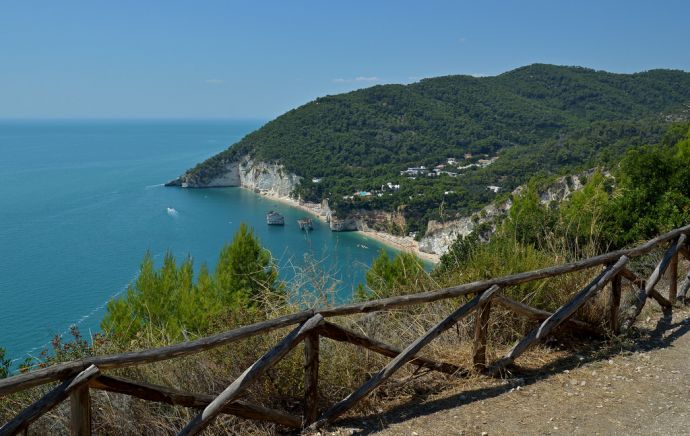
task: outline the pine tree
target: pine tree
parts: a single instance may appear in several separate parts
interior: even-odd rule
[[[256,304],[257,298],[262,294],[276,292],[277,269],[272,261],[271,253],[262,247],[259,240],[245,224],[241,224],[231,243],[224,246],[221,252],[215,273],[215,280],[222,298],[225,303],[231,306],[250,306]]]

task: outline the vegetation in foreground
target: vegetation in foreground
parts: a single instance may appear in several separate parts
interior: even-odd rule
[[[661,144],[630,149],[613,169],[614,180],[595,172],[584,188],[557,206],[542,206],[536,193],[541,182],[535,179],[515,201],[509,215],[488,243],[481,243],[475,234],[457,241],[431,274],[426,273],[416,257],[403,253],[392,258],[382,253],[368,271],[366,285],[361,286],[354,298],[362,300],[411,293],[544,267],[634,244],[690,222],[690,125],[680,125],[669,130]],[[139,277],[123,298],[110,302],[103,323],[104,335],[89,343],[74,329],[69,343],[58,337],[38,367],[95,354],[107,354],[166,345],[301,310],[306,303],[297,298],[299,290],[278,281],[276,267],[251,230],[242,225],[232,242],[223,249],[213,274],[202,266],[196,276],[190,259],[179,264],[169,254],[158,269],[148,254],[143,260]],[[193,392],[216,393],[224,388],[284,335],[284,331],[277,331],[194,356],[117,371],[123,376]],[[150,433],[173,433],[191,419],[196,411],[133,400],[97,392],[93,397],[97,433],[140,433],[143,421]],[[337,322],[378,339],[403,348],[463,301],[445,301],[387,313],[343,317]],[[323,340],[321,350],[320,401],[325,405],[342,398],[385,364],[385,359],[348,346]],[[303,389],[302,349],[298,348],[249,390],[246,400],[299,414]],[[511,287],[505,291],[509,297],[541,309],[554,310],[592,278],[586,271]],[[468,338],[472,336],[473,322],[471,318],[459,323],[457,331],[440,336],[424,354],[466,368],[469,360]],[[381,402],[413,394],[420,389],[431,389],[448,381],[445,377],[421,378],[410,368],[399,383],[390,383],[374,392],[358,409],[359,413],[379,408]],[[493,312],[489,355],[498,356],[531,325],[498,308]],[[273,433],[281,430],[271,425],[222,416],[211,429],[219,433]],[[0,419],[5,420],[48,389],[43,387],[0,399]],[[603,293],[601,298],[577,312],[579,318],[603,327],[608,301]],[[62,406],[37,422],[35,429],[47,431],[66,427],[67,406]],[[647,274],[655,254],[636,261],[635,268]],[[0,349],[0,376],[6,375],[9,365]],[[327,305],[328,297],[309,302],[313,305]],[[312,272],[316,277],[324,273],[316,268]],[[30,370],[31,361],[22,370]]]

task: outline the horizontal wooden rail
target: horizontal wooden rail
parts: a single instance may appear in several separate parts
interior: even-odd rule
[[[70,393],[83,386],[99,374],[99,369],[92,365],[75,376],[65,381],[53,389],[37,401],[25,409],[12,420],[7,423],[0,428],[0,435],[14,435],[25,429],[34,421],[57,405],[68,397]]]
[[[236,341],[250,336],[299,323],[311,317],[316,312],[308,310],[243,327],[215,335],[179,344],[136,352],[125,353],[111,356],[97,357],[61,364],[0,380],[0,396],[22,389],[71,376],[92,364],[104,369],[119,368],[170,359],[196,353]],[[439,290],[371,301],[366,303],[345,305],[318,311],[322,316],[326,317],[393,309],[398,307],[435,301],[469,294],[486,289],[493,285],[508,286],[576,271],[607,263],[624,255],[631,257],[646,254],[659,244],[690,232],[690,224],[655,238],[640,246],[630,249],[617,251],[566,264],[489,280],[475,282]]]
[[[498,295],[494,297],[494,302],[510,310],[515,313],[534,320],[538,320],[542,321],[552,316],[552,313],[544,310],[537,309],[528,305],[511,299],[502,295]],[[596,333],[597,331],[595,327],[588,323],[574,318],[569,318],[565,322],[572,327],[591,333]]]
[[[158,348],[107,356],[93,357],[60,364],[0,380],[0,396],[57,380],[65,380],[1,428],[0,435],[15,434],[26,429],[29,424],[69,396],[72,404],[72,432],[90,434],[91,422],[89,388],[121,393],[145,400],[181,406],[203,409],[179,434],[198,434],[221,413],[270,422],[293,428],[308,426],[315,429],[336,419],[408,363],[432,370],[453,374],[468,374],[467,370],[454,365],[417,356],[418,352],[436,337],[472,312],[476,313],[473,354],[474,367],[483,370],[488,366],[486,362],[487,333],[492,300],[521,315],[541,321],[540,325],[516,344],[507,356],[490,366],[496,372],[512,362],[533,344],[543,339],[562,323],[590,332],[597,331],[589,324],[572,318],[576,310],[611,281],[611,306],[608,317],[614,334],[618,329],[618,313],[621,294],[621,278],[627,278],[639,290],[635,304],[622,325],[624,330],[631,327],[648,298],[654,298],[664,309],[671,309],[677,287],[678,255],[690,257],[687,245],[690,224],[662,235],[634,248],[612,252],[578,261],[492,279],[474,282],[432,291],[387,298],[317,310],[312,309],[245,326],[229,331],[195,340]],[[294,329],[244,372],[216,397],[210,395],[186,393],[174,389],[100,374],[102,370],[122,368],[192,355],[256,335],[295,325]],[[403,350],[324,320],[329,317],[390,310],[408,306],[471,295],[475,296]],[[353,344],[392,358],[387,365],[346,398],[329,408],[316,420],[318,412],[319,336]],[[243,402],[238,399],[253,382],[304,339],[305,343],[305,392],[303,417],[298,417],[276,410]],[[537,309],[497,294],[500,289],[528,282],[557,276],[604,265],[605,269],[568,302],[552,313]],[[630,258],[644,255],[665,242],[671,242],[663,257],[647,281],[624,267]],[[669,273],[669,300],[660,294],[656,286],[667,269]],[[680,293],[682,297],[689,286],[684,284]]]
[[[537,342],[541,340],[555,328],[571,316],[592,296],[601,289],[616,275],[617,275],[629,260],[627,256],[622,255],[615,264],[607,268],[579,292],[568,302],[562,306],[557,310],[539,326],[526,336],[514,346],[506,356],[494,364],[492,370],[496,373],[501,371],[529,348]]]
[[[121,377],[101,375],[89,382],[90,388],[132,396],[144,400],[198,409],[204,408],[214,400],[215,396],[204,394],[193,394],[162,386],[129,380]],[[237,400],[224,406],[220,412],[250,419],[274,422],[292,428],[299,428],[302,421],[298,418],[283,412]]]
[[[622,325],[622,329],[624,332],[631,328],[636,319],[641,312],[646,302],[647,298],[651,297],[656,299],[664,308],[670,309],[673,305],[661,295],[655,288],[655,287],[677,254],[680,248],[684,246],[687,236],[686,234],[681,234],[677,240],[673,241],[665,253],[662,259],[647,280],[643,289],[638,293],[635,303],[631,308],[627,316]]]
[[[690,232],[690,224],[655,238],[635,248],[620,250],[569,263],[482,281],[479,281],[438,290],[376,300],[368,302],[343,305],[318,311],[325,317],[337,316],[385,310],[411,305],[425,303],[472,294],[487,289],[493,285],[497,285],[503,288],[514,285],[582,270],[601,265],[609,264],[616,261],[623,256],[630,258],[647,254],[660,244],[676,238],[680,235]]]
[[[305,337],[323,323],[323,317],[317,313],[291,332],[272,349],[267,352],[236,379],[193,419],[179,434],[184,435],[194,435],[199,433],[212,422],[225,406],[236,399],[239,395],[243,393],[252,382],[281,359]]]
[[[332,323],[326,322],[319,331],[322,336],[340,342],[347,342],[370,350],[382,355],[389,357],[396,357],[403,351],[386,343],[373,339]],[[455,365],[442,362],[437,362],[433,360],[421,357],[416,357],[407,363],[448,374],[461,375],[467,374],[467,371]]]
[[[245,326],[229,331],[195,340],[169,346],[107,356],[94,357],[63,363],[0,380],[0,397],[13,392],[49,382],[66,378],[79,372],[91,365],[96,365],[102,370],[126,367],[156,362],[189,355],[214,348],[256,335],[302,322],[314,315],[313,311],[309,310]]]
[[[387,310],[462,296],[484,291],[494,285],[505,287],[573,272],[613,262],[622,256],[635,257],[648,253],[658,245],[690,232],[690,224],[659,236],[637,247],[608,253],[574,262],[487,280],[479,281],[438,290],[376,300],[363,303],[350,304],[318,310],[307,310],[278,318],[253,324],[204,338],[163,347],[108,356],[95,357],[64,363],[14,376],[0,380],[0,397],[20,390],[69,377],[83,370],[93,364],[104,370],[138,365],[182,357],[231,343],[235,341],[276,329],[298,324],[308,319],[316,313],[328,317]]]
[[[309,429],[316,429],[331,422],[351,408],[360,400],[390,377],[403,365],[413,359],[421,349],[445,331],[452,327],[460,320],[475,310],[477,306],[490,299],[501,287],[494,285],[480,295],[478,295],[448,316],[407,347],[381,370],[375,374],[359,388],[347,397],[334,405],[321,416],[318,421],[311,425]]]

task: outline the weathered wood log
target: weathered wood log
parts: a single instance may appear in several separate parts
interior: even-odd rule
[[[473,344],[473,365],[476,370],[481,371],[486,370],[486,354],[488,330],[491,307],[491,301],[489,300],[478,306],[475,315],[474,337]]]
[[[688,260],[690,260],[690,248],[689,250],[686,243],[686,246],[683,246],[679,248],[679,253],[683,256]]]
[[[355,345],[360,346],[382,355],[393,358],[399,355],[402,351],[401,349],[358,333],[350,329],[345,328],[326,321],[320,329],[320,334],[325,337],[340,342],[347,342]],[[467,374],[467,371],[455,365],[447,363],[434,361],[434,360],[422,357],[415,357],[407,363],[448,374]]]
[[[223,407],[237,398],[250,384],[287,354],[291,350],[308,334],[323,323],[323,317],[318,314],[310,318],[287,335],[273,348],[266,353],[245,371],[222,392],[198,415],[184,428],[180,431],[179,435],[194,435],[200,433],[221,412]]]
[[[572,299],[557,310],[538,327],[533,330],[513,347],[508,354],[493,365],[492,371],[497,374],[510,364],[534,344],[544,338],[555,328],[571,316],[591,297],[608,283],[624,266],[628,261],[628,256],[623,256],[613,265],[608,267],[603,271],[591,282],[575,295]]]
[[[90,436],[92,423],[91,420],[91,402],[88,384],[85,385],[74,390],[70,395],[70,432],[72,436]]]
[[[606,285],[612,278],[616,276],[629,260],[628,256],[622,256],[615,264],[605,269],[601,278],[597,281],[591,284],[589,288],[582,291],[570,302],[566,304],[559,309],[540,326],[536,334],[537,339],[542,339],[549,334],[552,329],[559,325],[565,320],[571,316],[592,296]]]
[[[528,305],[511,299],[503,295],[497,295],[493,298],[493,302],[501,305],[516,313],[534,320],[542,321],[553,315],[552,312],[550,312],[532,307]],[[600,333],[595,327],[588,323],[574,318],[570,318],[565,321],[570,327],[585,331],[592,334],[596,334]]]
[[[134,381],[125,378],[114,376],[101,375],[89,382],[91,388],[135,397],[143,400],[199,409],[203,409],[214,400],[214,396],[206,394],[193,394],[163,386]],[[220,412],[249,419],[272,422],[291,428],[299,428],[301,424],[301,419],[283,412],[238,400],[224,406]]]
[[[13,419],[0,428],[0,435],[14,435],[27,428],[31,423],[63,401],[75,390],[85,385],[93,378],[99,374],[99,369],[92,365],[75,376],[63,382],[34,403],[26,408]]]
[[[93,357],[56,365],[3,379],[0,379],[0,397],[16,391],[53,381],[67,378],[83,370],[91,365],[98,366],[101,370],[120,368],[165,360],[184,356],[207,350],[259,334],[303,322],[314,315],[313,310],[309,310],[245,326],[226,332],[174,345],[151,349],[108,356]]]
[[[690,273],[689,271],[684,280],[680,286],[680,289],[677,298],[684,303],[687,302],[686,297],[688,289],[690,289]],[[685,260],[690,260],[690,250],[688,247],[687,239],[686,244],[679,249],[679,253],[687,259]]]
[[[653,297],[664,307],[669,308],[672,306],[667,300],[656,291],[655,287],[679,250],[685,243],[687,237],[686,234],[681,234],[669,247],[666,251],[662,259],[656,267],[646,282],[644,290],[645,299],[640,294],[636,299],[635,304],[630,308],[621,328],[624,333],[630,329],[641,312],[645,304],[648,297]]]
[[[673,305],[676,301],[678,286],[678,252],[673,257],[669,266],[668,269],[669,289],[668,294],[668,301]]]
[[[688,273],[688,274],[681,285],[679,290],[678,299],[682,300],[683,302],[687,302],[687,297],[686,299],[687,292],[690,288],[690,273]]]
[[[654,288],[649,291],[648,297],[651,298],[655,299],[662,308],[667,309],[671,309],[673,306],[671,302],[658,291]]]
[[[314,331],[305,337],[305,377],[304,382],[305,386],[304,399],[304,406],[303,427],[306,427],[316,420],[318,416],[318,388],[319,366],[319,345],[320,339],[318,331]]]
[[[609,264],[616,261],[623,256],[630,258],[640,256],[653,250],[657,245],[676,238],[680,235],[690,232],[690,224],[659,236],[637,247],[615,251],[574,262],[482,281],[464,284],[439,290],[382,299],[361,303],[343,305],[317,311],[325,317],[338,316],[356,313],[364,313],[383,310],[388,310],[404,306],[424,303],[476,293],[497,285],[503,288],[539,279],[556,276],[586,269],[599,265]]]
[[[646,280],[638,276],[638,275],[626,268],[621,269],[621,275],[633,284],[635,287],[644,289],[646,286]]]
[[[53,381],[67,378],[81,371],[93,364],[104,370],[144,364],[190,355],[255,335],[302,322],[314,315],[313,309],[246,326],[230,331],[188,342],[157,348],[108,356],[94,357],[56,365],[0,380],[0,397],[24,389]],[[344,305],[319,311],[324,317],[336,316],[384,310],[456,297],[480,292],[494,285],[504,287],[581,270],[613,261],[623,255],[634,257],[648,253],[661,243],[668,241],[690,232],[690,224],[659,236],[635,248],[621,250],[570,263],[488,280],[480,281],[428,292],[376,300],[364,303]]]
[[[614,335],[619,333],[619,316],[621,299],[622,291],[622,275],[619,273],[612,279],[611,284],[611,296],[609,316],[609,327]]]
[[[309,429],[317,429],[329,423],[347,411],[365,396],[394,374],[399,368],[409,361],[426,345],[475,309],[480,304],[490,299],[501,287],[495,286],[478,295],[450,315],[408,346],[405,350],[387,364],[382,370],[375,374],[359,388],[347,397],[334,405],[323,414]]]
[[[645,290],[647,282],[645,279],[641,278],[631,271],[625,268],[621,271],[621,275],[627,279],[636,287],[641,290],[636,296],[634,306],[638,304],[644,305],[647,298],[654,298],[663,308],[671,308],[672,304],[655,289],[653,287],[648,294]]]

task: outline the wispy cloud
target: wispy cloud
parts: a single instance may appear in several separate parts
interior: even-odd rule
[[[332,80],[333,83],[357,83],[376,82],[380,81],[380,78],[376,76],[358,76],[354,78],[337,78]]]
[[[215,85],[222,84],[223,82],[223,80],[219,79],[206,79],[205,82],[206,84],[210,84]]]

